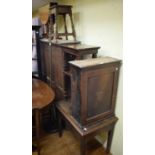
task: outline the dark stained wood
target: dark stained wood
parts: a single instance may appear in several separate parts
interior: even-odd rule
[[[76,34],[72,17],[72,5],[60,5],[57,3],[50,3],[50,17],[48,22],[49,26],[49,31],[51,35],[49,36],[52,41],[49,41],[44,39],[40,41],[41,49],[41,57],[42,61],[41,68],[41,74],[44,80],[55,92],[53,99],[55,96],[56,105],[58,113],[59,133],[60,138],[63,132],[62,123],[64,119],[71,127],[73,131],[77,136],[80,142],[80,155],[87,155],[87,146],[88,142],[92,139],[99,133],[103,131],[108,132],[108,138],[106,152],[109,153],[110,151],[113,135],[115,125],[118,119],[115,115],[115,107],[117,91],[119,71],[121,61],[114,58],[106,57],[101,58],[97,58],[97,55],[99,47],[82,44],[76,41]],[[38,109],[41,109],[41,102],[46,104],[44,106],[53,100],[50,93],[46,93],[46,91],[40,88],[42,90],[38,97],[37,94],[32,101],[38,103],[34,105],[36,121],[37,128],[40,128],[40,121],[41,117]],[[58,17],[60,14],[63,18],[64,24],[64,28],[65,32],[58,33],[59,26]],[[66,20],[66,16],[69,16],[71,23],[72,32],[68,32],[67,27]],[[74,41],[69,41],[70,36],[73,36]],[[37,130],[37,138],[39,141],[39,130]],[[89,56],[91,58],[87,60],[82,60]],[[46,96],[46,100],[40,96]],[[60,39],[64,38],[65,37],[66,41]],[[38,142],[38,146],[40,145]]]
[[[66,14],[64,14],[63,17],[64,19],[65,31],[66,40],[68,40],[68,36],[67,25],[66,18]]]
[[[68,49],[71,49],[78,52],[86,50],[99,49],[100,47],[93,46],[84,44],[67,44],[69,45],[63,44],[64,45],[60,45]]]
[[[36,139],[37,145],[38,155],[40,155],[40,144],[41,128],[41,117],[40,110],[48,105],[54,100],[55,96],[55,94],[53,90],[44,82],[38,79],[32,79],[32,109],[34,113],[35,123]]]
[[[51,67],[52,77],[52,81],[56,83],[55,84],[58,88],[62,89],[60,88],[64,88],[64,76],[63,72],[64,60],[63,52],[62,52],[61,48],[54,46],[53,45],[52,50],[51,55],[52,53],[51,59],[52,59],[51,63],[52,63],[51,65],[52,69]]]
[[[36,129],[35,128],[36,132],[36,141],[37,145],[38,155],[40,155],[40,113],[39,109],[35,109],[34,111],[35,115],[34,113],[35,117]]]
[[[42,69],[41,64],[42,66],[41,62],[41,58],[40,47],[40,39],[39,32],[40,26],[33,25],[32,28],[33,31],[35,31],[36,40],[34,45],[32,42],[32,46],[36,46],[37,55],[37,59],[36,59],[38,67],[38,72],[37,72],[39,78],[42,79],[42,74],[41,67]],[[32,74],[36,74],[37,73],[32,73]]]
[[[91,67],[92,69],[92,67],[101,66],[103,68],[107,63],[108,65],[119,61],[121,60],[118,60],[118,59],[106,56],[107,57],[100,57],[96,59],[87,59],[84,61],[77,60],[75,61],[70,61],[69,63],[78,68],[84,69],[85,68],[87,69]]]
[[[114,130],[109,130],[108,132],[108,136],[107,147],[106,152],[109,153],[111,148],[112,141]]]
[[[120,64],[120,60],[115,59],[108,57],[104,57],[102,58],[97,58],[85,60],[73,61],[69,62],[70,64],[72,81],[71,84],[71,91],[72,93],[71,98],[72,108],[71,110],[73,115],[78,122],[82,125],[86,125],[90,123],[95,122],[98,120],[107,118],[113,116],[114,116],[115,103],[117,90],[118,80],[118,76]]]
[[[61,37],[59,36],[65,36],[66,38],[66,40],[68,40],[68,36],[70,35],[73,36],[74,40],[76,40],[76,35],[73,21],[72,16],[72,6],[70,5],[54,5],[50,7],[50,15],[55,17],[55,29],[53,35],[54,40],[58,40],[57,39]],[[64,22],[65,33],[59,33],[58,30],[59,26],[58,21],[58,16],[60,16],[60,14],[63,18]],[[70,18],[72,31],[72,33],[68,33],[66,23],[66,18],[67,14]],[[53,27],[54,27],[54,25],[50,25]]]
[[[86,155],[86,147],[88,142],[92,139],[98,134],[104,131],[108,132],[108,139],[106,151],[108,153],[110,153],[110,149],[113,136],[114,127],[116,122],[117,122],[118,118],[116,117],[112,117],[104,120],[98,121],[97,121],[91,125],[86,126],[84,127],[79,124],[72,115],[70,111],[70,108],[67,103],[69,101],[61,101],[57,103],[57,108],[59,112],[60,118],[58,119],[63,119],[67,121],[71,127],[73,131],[76,135],[80,142],[81,150],[81,155]],[[61,129],[61,131],[60,136],[62,133],[62,128],[60,127]]]
[[[63,40],[52,41],[52,43],[50,46],[49,41],[50,40],[44,39],[43,38],[40,42],[41,48],[41,53],[42,69],[42,73],[44,81],[47,81],[48,85],[49,84],[51,80],[53,82],[52,86],[55,86],[55,80],[59,79],[59,82],[56,83],[59,83],[61,85],[61,89],[62,87],[64,82],[63,82],[64,80],[62,76],[63,76],[64,64],[65,59],[64,52],[62,50],[61,45],[64,44],[77,44],[80,42],[76,41],[61,41]],[[61,91],[59,91],[60,86],[56,92],[56,99],[61,93]],[[59,76],[60,77],[56,77],[55,72],[56,71]],[[51,78],[53,79],[50,79],[50,67],[51,69]],[[63,95],[60,95],[60,99],[61,97]],[[51,64],[51,68],[50,66]],[[60,93],[57,93],[58,92]]]
[[[64,42],[54,42],[50,45],[46,42],[41,41],[42,47],[42,54],[45,61],[51,61],[51,66],[46,66],[46,62],[44,62],[44,69],[45,77],[48,84],[51,80],[52,87],[56,93],[57,108],[59,117],[58,121],[59,123],[59,136],[62,137],[62,119],[69,123],[72,128],[74,132],[78,137],[81,144],[81,155],[86,155],[86,147],[89,140],[90,140],[100,132],[105,131],[109,133],[109,134],[106,152],[110,152],[114,128],[116,123],[118,119],[115,116],[115,106],[117,91],[119,71],[121,61],[117,59],[109,57],[96,58],[98,51],[99,47],[97,47],[76,43],[69,43],[65,44]],[[46,71],[51,67],[51,76],[49,76]],[[93,59],[84,59],[89,53]],[[47,57],[45,53],[46,52],[50,53],[50,60],[48,55]]]
[[[77,41],[63,40],[58,40],[56,41],[52,40],[52,44],[50,44],[48,39],[41,39],[40,43],[41,47],[41,52],[42,66],[42,70],[43,80],[50,86],[51,86],[55,93],[55,100],[59,100],[64,98],[67,94],[65,90],[66,86],[68,87],[67,83],[66,82],[66,77],[64,73],[64,65],[65,57],[61,47],[62,44],[77,44],[81,42]],[[52,114],[50,108],[47,109],[43,111],[43,122],[45,130],[49,131],[53,130],[51,126],[50,128],[48,125],[51,120],[53,120],[52,123],[53,121],[52,125],[57,119],[56,116]],[[57,123],[58,122],[54,123],[57,124]]]
[[[53,90],[45,83],[42,81],[38,79],[32,79],[32,109],[41,109],[45,107],[54,100],[55,96],[55,94]]]
[[[81,57],[85,55],[91,54],[93,55],[98,53],[98,49],[101,47],[92,46],[84,44],[66,44],[66,45],[64,44],[60,46],[63,47],[63,51],[70,54],[78,56],[82,56]],[[94,55],[93,57],[95,57]]]
[[[69,70],[69,66],[68,61],[75,60],[83,59],[85,55],[91,54],[93,58],[93,54],[97,54],[99,47],[91,46],[83,44],[78,43],[80,42],[74,41],[59,41],[58,39],[58,42],[52,41],[52,43],[50,46],[48,40],[45,41],[45,39],[43,40],[41,40],[41,45],[42,65],[42,74],[44,78],[45,82],[46,80],[48,84],[52,83],[52,87],[54,90],[56,94],[56,100],[58,100],[62,99],[67,96],[68,98],[70,95],[70,86],[69,84],[71,80],[69,76],[70,76]],[[51,70],[51,77],[50,74],[50,68]]]
[[[87,144],[86,139],[81,137],[80,142],[80,149],[81,155],[85,155],[86,153]]]
[[[115,109],[115,105],[117,90],[119,70],[121,61],[117,59],[109,57],[103,57],[101,58],[97,58],[85,60],[70,61],[69,64],[70,64],[69,69],[70,67],[69,75],[71,79],[71,98],[67,100],[62,100],[57,103],[57,108],[59,112],[59,117],[60,115],[59,122],[62,118],[69,123],[72,128],[74,132],[79,138],[81,146],[81,155],[85,155],[87,154],[86,150],[87,142],[95,136],[102,131],[108,132],[108,139],[106,151],[108,154],[110,151],[113,136],[114,126],[118,119],[115,115],[114,111]],[[60,136],[62,134],[61,122],[60,125]]]

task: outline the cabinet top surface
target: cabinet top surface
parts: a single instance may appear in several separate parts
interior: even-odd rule
[[[65,44],[67,45],[62,45],[63,47],[75,50],[79,50],[77,51],[81,50],[85,50],[88,49],[86,50],[91,49],[98,49],[101,47],[87,45],[85,44],[67,44],[69,45]]]
[[[54,5],[50,7],[50,9],[57,8],[71,8],[73,6],[71,5],[60,5],[56,4],[58,5]]]
[[[83,60],[69,61],[70,64],[79,68],[82,68],[94,66],[106,64],[116,62],[120,62],[121,60],[115,58],[109,57],[99,57],[101,58],[87,59]]]
[[[52,40],[52,43],[55,44],[61,45],[62,43],[62,45],[65,44],[69,44],[76,43],[74,44],[79,43],[80,43],[80,41],[68,40]],[[42,42],[44,42],[49,43],[49,39],[44,38],[39,40]]]

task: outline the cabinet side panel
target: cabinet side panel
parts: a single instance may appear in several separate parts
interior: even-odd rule
[[[72,70],[71,68],[72,75],[71,80],[71,104],[72,114],[75,119],[79,122],[81,122],[80,116],[81,106],[80,101],[81,103],[80,99],[81,97],[80,90],[80,83],[79,85],[80,81],[80,76],[76,70]]]

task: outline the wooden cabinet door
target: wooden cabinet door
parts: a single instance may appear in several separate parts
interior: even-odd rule
[[[58,89],[62,90],[63,92],[64,88],[64,73],[63,75],[64,62],[63,53],[61,47],[58,47],[53,45],[52,48],[52,56],[51,54],[52,58],[51,65],[52,76],[52,80]]]
[[[117,85],[118,73],[116,67],[106,67],[108,68],[101,69],[91,70],[83,73],[81,79],[80,88],[81,86],[81,106],[82,104],[81,111],[81,120],[82,124],[85,124],[114,115],[114,111],[116,94]]]

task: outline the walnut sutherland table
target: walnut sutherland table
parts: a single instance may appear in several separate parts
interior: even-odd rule
[[[55,94],[53,90],[48,85],[42,81],[38,79],[32,79],[32,110],[34,111],[35,123],[36,138],[37,144],[38,155],[40,155],[40,148],[39,144],[40,136],[40,126],[41,122],[40,111],[44,108],[48,106],[53,101],[55,97]]]

